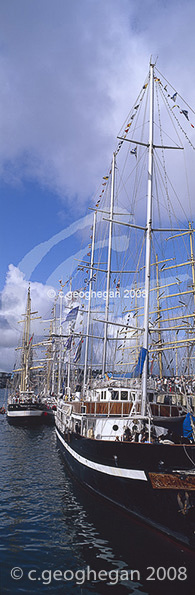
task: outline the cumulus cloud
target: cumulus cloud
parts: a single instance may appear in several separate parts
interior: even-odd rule
[[[24,275],[17,267],[10,264],[6,279],[6,283],[1,295],[0,334],[0,354],[1,370],[9,370],[13,367],[16,356],[15,349],[21,340],[23,328],[22,324],[17,323],[24,318],[22,315],[26,310],[27,295],[29,283],[25,280]],[[35,282],[31,284],[31,311],[38,311],[38,315],[44,318],[50,317],[51,310],[53,302],[50,296],[52,288],[46,285]],[[33,332],[38,336],[43,335],[43,324],[40,323],[40,320],[36,320],[33,324]]]
[[[69,2],[62,0],[44,0],[40,2],[20,0],[16,3],[9,0],[0,7],[1,46],[0,51],[0,75],[1,83],[0,106],[2,117],[0,158],[1,174],[6,182],[16,184],[25,179],[33,179],[69,200],[77,194],[81,202],[87,200],[110,159],[114,138],[146,75],[150,55],[159,56],[159,65],[174,82],[180,83],[180,91],[186,92],[189,99],[195,99],[189,74],[195,51],[193,41],[194,3],[190,0],[185,3],[147,0],[135,2],[112,0],[91,0]],[[186,61],[186,55],[190,56],[190,66]],[[182,47],[178,42],[183,39]]]
[[[140,0],[136,2],[128,0],[72,0],[43,0],[39,2],[32,0],[8,0],[0,5],[0,78],[1,82],[0,101],[1,120],[0,175],[6,184],[16,186],[26,181],[36,181],[42,188],[47,188],[63,200],[66,209],[81,214],[109,165],[117,134],[145,79],[151,54],[155,60],[159,56],[157,65],[178,91],[192,106],[195,101],[192,67],[195,58],[194,29],[195,8],[193,0],[186,0],[185,4],[180,0]],[[10,266],[2,296],[2,306],[0,319],[2,368],[6,370],[8,361],[14,360],[14,347],[17,343],[18,329],[17,321],[25,307],[28,283],[17,267]],[[32,272],[43,256],[61,238],[55,235],[53,245],[49,240],[28,253],[22,264]],[[48,286],[35,282],[31,284],[32,300],[36,304],[35,308],[42,314],[51,305],[47,295]],[[193,172],[193,158],[189,157],[189,164]]]

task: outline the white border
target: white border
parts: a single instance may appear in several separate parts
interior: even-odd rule
[[[28,410],[8,410],[7,413],[7,417],[14,418],[33,417],[39,417],[42,415],[43,411],[41,410],[30,410],[26,409]]]

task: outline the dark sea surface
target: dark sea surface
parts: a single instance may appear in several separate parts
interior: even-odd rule
[[[1,492],[0,515],[0,544],[1,566],[0,593],[20,594],[38,593],[81,595],[110,595],[146,594],[195,595],[195,555],[157,533],[134,521],[90,494],[78,485],[65,468],[56,442],[55,429],[47,426],[31,429],[20,428],[9,426],[5,416],[0,415],[0,478]],[[5,391],[0,391],[0,405],[5,401]]]

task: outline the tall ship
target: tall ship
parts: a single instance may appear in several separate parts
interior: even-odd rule
[[[158,530],[191,548],[195,548],[195,377],[194,373],[195,313],[195,262],[193,248],[194,227],[187,208],[190,185],[184,186],[186,159],[189,164],[194,148],[194,112],[151,62],[145,82],[117,138],[117,145],[107,172],[102,177],[102,183],[93,207],[93,225],[90,232],[87,256],[80,261],[75,272],[75,292],[72,287],[72,301],[65,304],[69,311],[60,328],[58,342],[65,341],[63,351],[63,366],[66,355],[65,391],[59,390],[56,417],[56,434],[66,465],[75,477],[95,494]],[[162,127],[162,115],[165,121]]]
[[[33,370],[37,370],[41,366],[33,366],[33,359],[32,351],[33,343],[33,335],[31,335],[30,330],[31,320],[37,319],[31,317],[38,312],[31,312],[31,306],[30,285],[28,289],[26,311],[22,322],[24,326],[23,331],[22,346],[17,349],[21,349],[21,359],[20,368],[15,367],[12,376],[10,389],[10,393],[8,397],[7,410],[7,419],[10,424],[15,425],[36,425],[42,423],[54,423],[54,413],[50,407],[48,407],[46,403],[43,403],[39,396],[34,390],[31,375]]]

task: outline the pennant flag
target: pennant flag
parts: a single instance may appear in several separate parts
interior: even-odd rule
[[[72,340],[72,336],[68,337],[68,338],[65,344],[65,347],[67,351],[71,349]]]
[[[74,361],[75,364],[78,361],[81,355],[81,351],[82,347],[83,339],[81,338],[77,347],[76,353],[75,354],[73,362]]]
[[[111,377],[112,379],[112,374],[107,372],[106,372],[104,376],[104,379],[109,380]]]
[[[176,101],[177,93],[176,91],[171,98],[174,102]]]
[[[135,148],[130,151],[130,153],[135,155],[137,158],[137,145]]]
[[[104,181],[105,180],[108,180],[109,178],[109,176],[103,176]]]
[[[188,113],[188,111],[187,110],[183,110],[179,113],[183,113],[184,115],[187,119],[188,120],[189,120]]]
[[[79,308],[79,306],[77,306],[70,310],[70,311],[67,315],[65,321],[62,322],[69,322],[75,320],[76,320]]]
[[[90,252],[86,254],[88,255],[86,256],[90,256]]]
[[[33,338],[33,335],[32,335],[29,341],[28,345],[30,345],[31,342]]]

